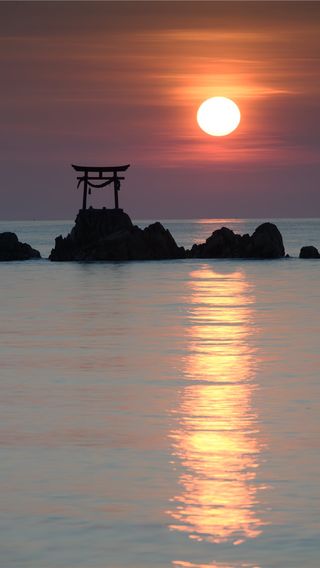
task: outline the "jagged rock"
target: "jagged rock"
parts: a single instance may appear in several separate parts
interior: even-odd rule
[[[156,259],[185,258],[185,251],[183,247],[178,247],[169,230],[165,229],[160,222],[156,222],[143,229],[143,236],[148,249],[151,253],[152,258]]]
[[[275,225],[271,223],[264,223],[255,230],[252,236],[246,234],[242,236],[225,227],[213,232],[204,244],[194,245],[191,250],[187,251],[182,247],[178,247],[170,232],[163,227],[158,221],[143,229],[132,224],[130,217],[120,209],[91,209],[79,211],[73,228],[67,237],[60,236],[56,238],[55,247],[51,252],[49,259],[53,261],[136,260],[155,260],[185,258],[276,258],[283,257],[285,253],[281,234]]]
[[[284,257],[285,251],[281,234],[276,225],[269,223],[262,223],[254,232],[252,236],[235,234],[233,231],[225,227],[213,232],[211,236],[207,239],[205,243],[193,245],[191,251],[187,251],[187,256],[194,258],[246,258],[267,259]]]
[[[239,244],[241,237],[240,235],[236,235],[233,231],[225,227],[223,227],[213,232],[211,236],[207,239],[205,243],[199,244],[194,244],[190,252],[190,256],[194,258],[231,258],[239,256],[240,249],[239,248]]]
[[[62,261],[121,260],[154,260],[184,258],[185,252],[183,247],[178,247],[169,231],[164,228],[160,223],[155,223],[144,229],[138,227],[132,224],[130,217],[120,209],[91,209],[79,211],[73,228],[67,237],[58,236],[55,241],[55,247],[51,252],[49,259],[53,261]]]
[[[35,250],[28,244],[19,242],[18,238],[16,234],[11,232],[4,232],[0,234],[0,261],[6,261],[27,260],[35,258],[41,258],[39,251]]]
[[[320,256],[319,252],[317,248],[313,246],[303,246],[300,251],[299,258],[308,259],[316,259],[320,258]]]

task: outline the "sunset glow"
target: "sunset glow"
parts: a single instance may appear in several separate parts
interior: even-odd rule
[[[238,126],[240,122],[240,111],[237,105],[231,99],[224,97],[213,97],[203,102],[200,106],[197,113],[197,122],[201,129],[208,134],[214,136],[225,136],[233,132]]]
[[[59,2],[59,11],[55,2],[0,2],[1,50],[0,60],[3,88],[0,94],[2,117],[0,136],[3,150],[2,185],[7,188],[2,205],[3,216],[27,218],[44,217],[71,218],[77,203],[76,194],[68,189],[73,182],[68,171],[69,163],[115,164],[132,163],[127,187],[121,198],[123,207],[138,218],[183,218],[207,216],[214,202],[213,215],[218,217],[311,216],[319,206],[319,149],[320,77],[318,61],[320,2],[291,2],[288,20],[288,2],[204,2],[198,1],[180,2],[96,2],[93,10],[90,2]],[[197,110],[202,103],[214,97],[233,100],[240,108],[241,122],[230,120],[229,111],[215,117],[213,125],[209,115],[197,122]],[[97,194],[95,206],[104,205]],[[27,190],[34,198],[24,199]]]

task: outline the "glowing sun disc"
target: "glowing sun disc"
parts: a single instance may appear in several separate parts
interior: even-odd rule
[[[241,116],[239,108],[234,101],[225,97],[213,97],[204,101],[200,106],[197,112],[197,121],[200,128],[209,135],[216,136],[224,136],[229,134],[235,130],[239,125]]]

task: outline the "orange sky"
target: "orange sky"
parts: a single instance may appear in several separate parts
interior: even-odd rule
[[[319,208],[320,154],[320,8],[319,2],[196,2],[0,2],[1,48],[0,52],[1,82],[0,90],[2,197],[2,218],[72,218],[81,204],[81,195],[76,193],[74,175],[69,163],[103,164],[132,163],[120,196],[120,203],[132,216],[160,218],[179,217],[254,217],[317,216]],[[230,136],[219,138],[210,137],[199,129],[195,118],[198,106],[204,99],[216,95],[228,96],[238,102],[242,115],[240,127]],[[101,196],[93,195],[92,205],[111,204],[112,198],[107,191]]]

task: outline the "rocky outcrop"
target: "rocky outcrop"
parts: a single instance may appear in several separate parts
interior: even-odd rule
[[[28,244],[19,242],[18,238],[16,234],[11,232],[4,232],[0,234],[0,261],[16,261],[33,259],[37,258],[41,258],[39,251],[35,250]]]
[[[320,257],[320,256],[319,252],[317,248],[313,246],[303,246],[300,251],[299,258],[306,259],[319,259]]]
[[[51,252],[49,259],[53,261],[89,261],[94,260],[98,261],[111,260],[150,260],[175,259],[185,257],[184,247],[178,247],[170,232],[157,222],[144,229],[132,224],[130,217],[120,209],[91,209],[79,211],[73,228],[67,237],[60,236],[56,238],[54,248]]]
[[[271,259],[283,257],[285,253],[281,234],[276,225],[269,223],[262,223],[254,232],[251,237],[247,234],[243,235],[236,234],[231,230],[225,227],[213,232],[211,236],[207,239],[205,243],[193,245],[192,249],[187,253],[190,258],[234,258]]]
[[[187,251],[182,247],[178,246],[169,231],[165,229],[161,223],[157,222],[143,229],[133,224],[129,216],[120,209],[90,209],[79,211],[73,228],[67,237],[60,236],[56,238],[54,248],[51,252],[49,259],[53,261],[94,261],[117,260],[154,260],[188,258],[255,258],[262,259],[283,257],[285,253],[281,235],[276,226],[271,223],[265,223],[259,226],[251,236],[235,234],[232,230],[224,227],[212,233],[205,243],[193,245],[192,249]]]

